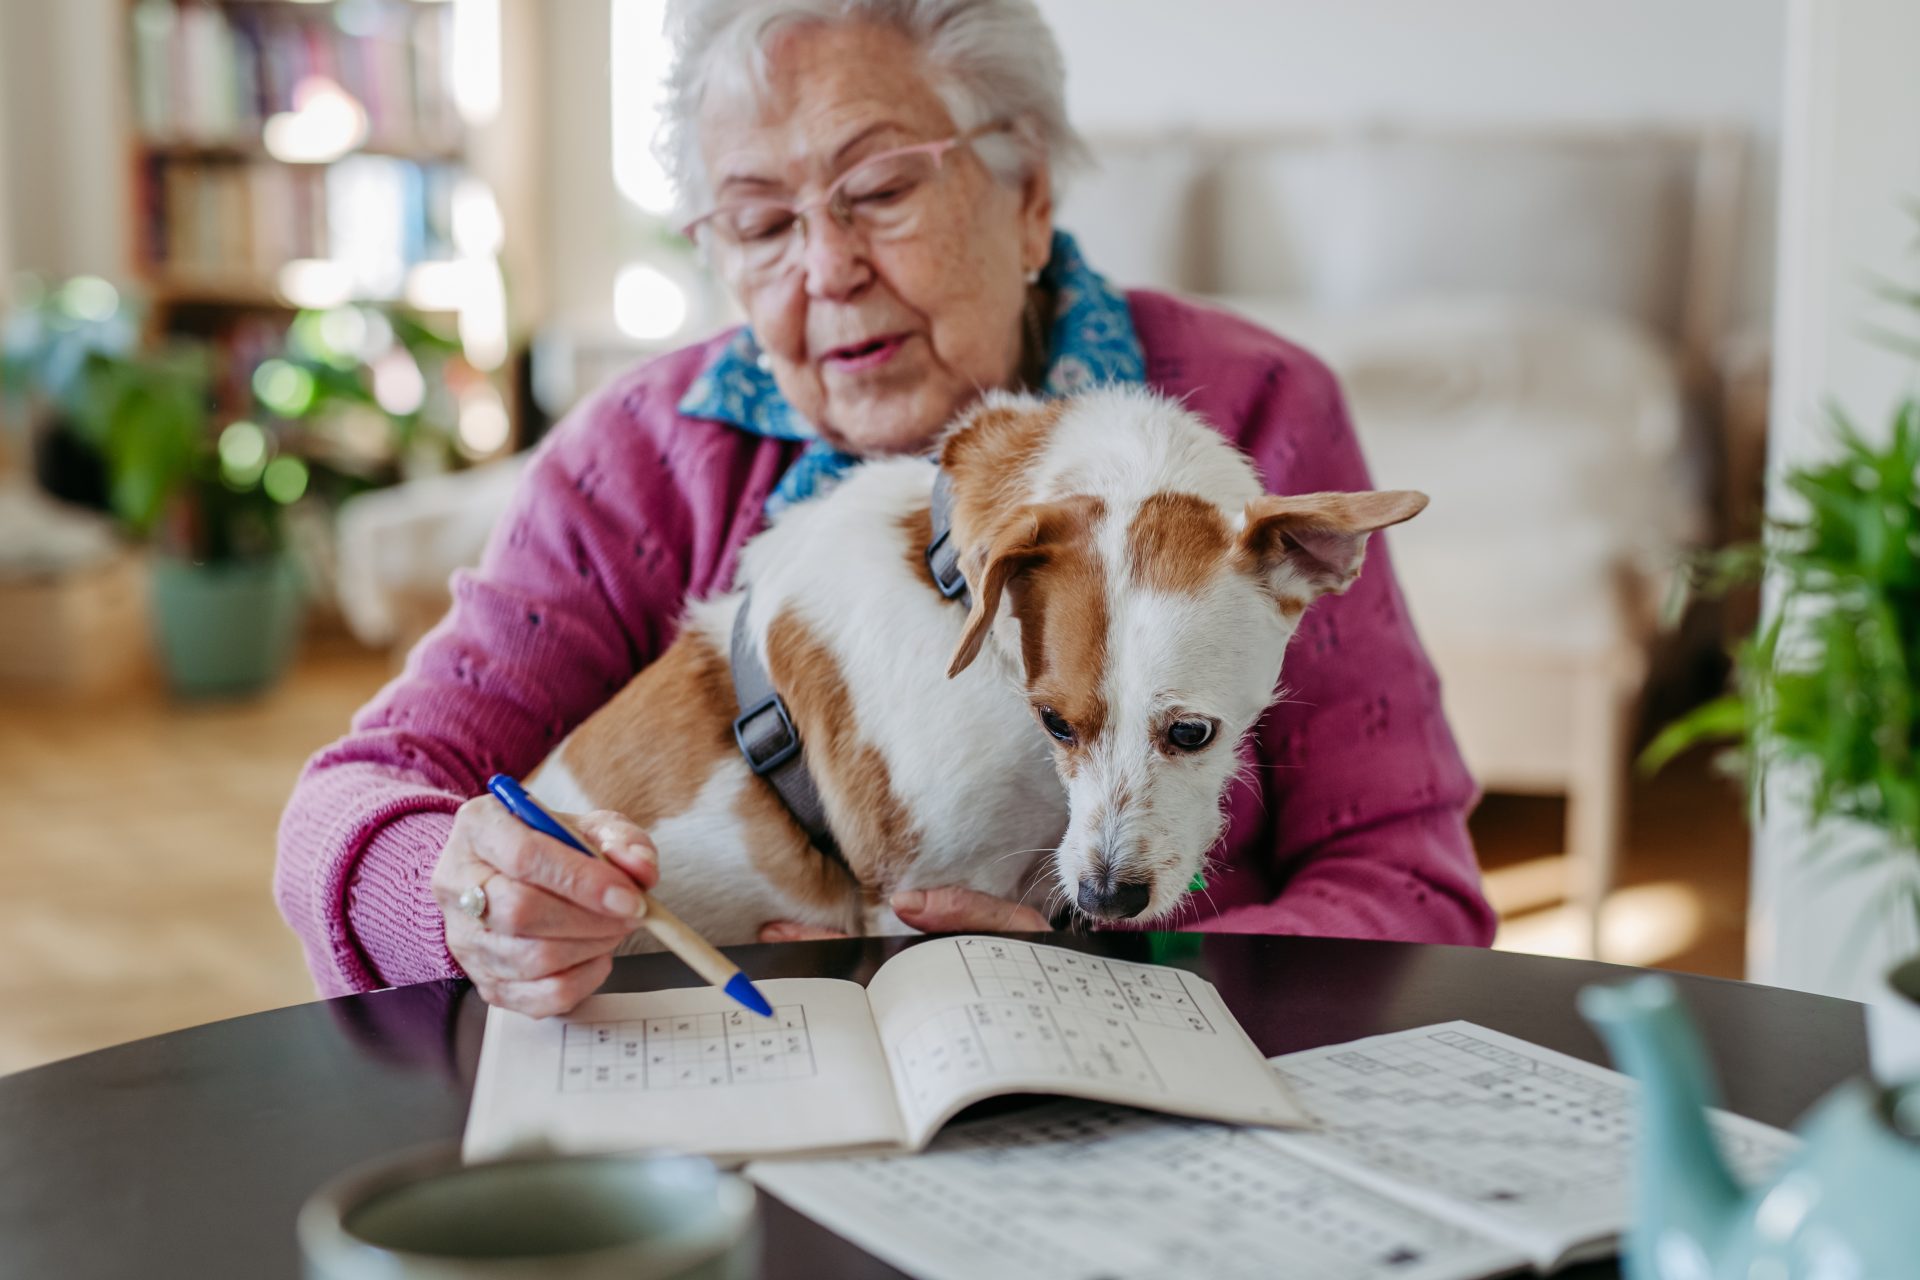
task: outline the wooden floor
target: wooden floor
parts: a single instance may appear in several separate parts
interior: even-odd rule
[[[1750,850],[1743,802],[1733,784],[1714,774],[1707,756],[1697,753],[1679,760],[1658,778],[1636,781],[1619,883],[1603,914],[1603,959],[1729,978],[1744,977]],[[1561,847],[1565,809],[1562,800],[1498,795],[1486,797],[1470,821],[1489,897],[1503,917],[1496,948],[1568,956],[1583,954],[1585,924],[1561,902],[1564,863],[1554,852]]]
[[[260,702],[183,708],[156,691],[89,708],[0,704],[0,964],[0,1074],[151,1034],[313,998],[299,950],[271,902],[270,885],[277,817],[303,759],[343,730],[350,715],[388,677],[387,659],[336,643],[310,647],[293,678]],[[1738,977],[1744,925],[1746,838],[1739,805],[1725,787],[1696,766],[1639,788],[1623,888],[1608,917],[1608,938],[1622,960]],[[1578,934],[1557,906],[1560,805],[1557,801],[1495,797],[1485,802],[1473,821],[1494,900],[1508,917],[1500,944],[1518,949],[1566,952]]]
[[[307,755],[342,732],[350,715],[384,681],[386,659],[339,643],[310,647],[294,677],[265,699],[249,703],[182,706],[154,689],[107,705],[0,705],[0,970],[0,1073],[171,1029],[311,999],[314,993],[295,940],[278,916],[270,890],[278,814]]]

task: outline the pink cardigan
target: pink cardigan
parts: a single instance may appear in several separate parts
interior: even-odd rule
[[[413,651],[403,672],[354,718],[350,733],[308,761],[281,820],[275,889],[278,905],[302,941],[319,990],[326,996],[457,975],[429,879],[458,807],[496,770],[521,775],[671,641],[684,601],[727,588],[741,544],[761,527],[763,501],[799,447],[677,414],[675,405],[725,337],[647,362],[606,386],[544,441],[476,571],[455,573],[451,612]],[[1283,679],[1289,694],[1255,730],[1257,765],[1229,796],[1230,820],[1207,890],[1163,927],[1487,944],[1495,928],[1463,820],[1476,795],[1441,711],[1437,678],[1414,633],[1379,535],[1356,587],[1311,607],[1286,656]],[[1152,387],[1183,400],[1246,449],[1272,491],[1358,490],[1371,484],[1334,379],[1314,357],[1243,320],[1161,294],[1128,295]],[[1418,520],[1394,537],[1419,537]]]

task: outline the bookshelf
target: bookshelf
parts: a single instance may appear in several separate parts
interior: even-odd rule
[[[219,338],[234,327],[282,322],[300,307],[350,302],[403,303],[418,311],[452,313],[446,293],[421,290],[436,268],[500,249],[458,243],[462,201],[497,211],[492,184],[472,163],[477,127],[462,114],[456,28],[458,4],[444,0],[123,0],[128,48],[131,260],[152,306],[153,328]]]
[[[335,0],[329,4],[295,4],[289,0],[127,0],[132,154],[132,261],[153,302],[158,330],[220,328],[224,311],[290,311],[302,303],[404,300],[406,274],[423,261],[451,260],[451,193],[465,172],[465,126],[453,94],[453,4],[412,0]],[[287,273],[289,263],[341,263],[331,279]]]
[[[211,343],[222,412],[250,412],[247,390],[260,363],[282,352],[295,314],[351,303],[400,307],[459,337],[467,364],[493,392],[460,375],[461,446],[471,461],[528,438],[539,416],[526,390],[525,336],[539,319],[544,269],[540,246],[542,0],[87,0],[110,6],[121,27],[122,135],[128,184],[124,235],[129,272],[146,300],[149,337],[187,336]],[[492,425],[469,438],[467,407],[479,403],[477,422],[497,422],[501,412],[505,408],[506,441]]]

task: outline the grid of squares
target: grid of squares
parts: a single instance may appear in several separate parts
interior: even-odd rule
[[[898,1052],[911,1103],[921,1108],[944,1096],[958,1082],[1004,1072],[1089,1080],[1120,1081],[1162,1093],[1165,1086],[1139,1042],[1132,1021],[1085,1010],[1006,1000],[975,1002],[931,1016],[900,1041]]]
[[[970,938],[956,940],[977,993],[986,998],[1042,1001],[1172,1028],[1214,1034],[1215,1028],[1188,992],[1180,970],[1113,960],[1053,948],[996,939]]]
[[[1633,1095],[1628,1081],[1597,1079],[1453,1029],[1332,1054],[1316,1061],[1288,1062],[1279,1069],[1304,1104],[1326,1127],[1312,1139],[1341,1146],[1370,1165],[1462,1198],[1513,1209],[1626,1194],[1623,1180],[1636,1122]],[[1774,1155],[1746,1136],[1722,1129],[1718,1137],[1731,1164],[1749,1179],[1770,1168]]]
[[[810,1078],[816,1074],[816,1064],[803,1006],[777,1006],[770,1021],[739,1010],[638,1020],[570,1023],[565,1027],[561,1058],[562,1092],[655,1091]]]
[[[913,1156],[836,1161],[808,1169],[809,1188],[835,1209],[822,1220],[843,1231],[860,1221],[889,1223],[918,1244],[910,1256],[933,1268],[939,1259],[968,1258],[973,1272],[1013,1280],[1076,1276],[1204,1275],[1215,1280],[1333,1280],[1400,1275],[1490,1275],[1511,1269],[1511,1250],[1364,1188],[1246,1132],[1121,1109],[1066,1104],[963,1124],[943,1131],[929,1152]]]
[[[1302,1099],[1326,1124],[1335,1141],[1365,1159],[1469,1199],[1501,1203],[1557,1194],[1582,1181],[1605,1181],[1622,1163],[1632,1117],[1625,1093],[1579,1077],[1549,1080],[1540,1076],[1534,1063],[1475,1039],[1446,1032],[1447,1037],[1376,1046],[1331,1056],[1309,1082],[1287,1072],[1296,1085],[1305,1084]],[[1472,1159],[1447,1158],[1448,1153],[1472,1152]]]

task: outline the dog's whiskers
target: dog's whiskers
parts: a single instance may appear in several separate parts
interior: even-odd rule
[[[996,866],[1000,863],[1013,857],[1043,854],[1054,852],[1054,846],[1036,848],[1013,850],[997,855],[988,865]]]
[[[1036,888],[1040,887],[1045,881],[1036,879],[1031,881],[1023,892],[1016,904],[1017,907],[1025,907],[1028,898]],[[1051,922],[1051,910],[1040,910],[1039,914]],[[1057,884],[1054,888],[1054,892],[1058,892]]]

